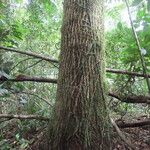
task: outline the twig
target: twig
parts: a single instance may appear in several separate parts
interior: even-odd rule
[[[11,68],[10,72],[13,70],[21,63],[28,60],[32,59],[34,58],[28,58],[24,59],[20,61]]]
[[[36,65],[42,61],[43,60],[38,60],[38,61],[27,67],[22,71],[24,72],[28,69]]]

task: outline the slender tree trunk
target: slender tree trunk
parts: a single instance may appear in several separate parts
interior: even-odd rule
[[[105,78],[105,70],[104,41],[103,34],[104,36],[103,21],[103,0],[64,0],[64,15],[62,29],[62,36],[61,47],[59,75],[58,84],[56,105],[54,113],[54,117],[52,121],[53,124],[50,124],[50,140],[49,149],[54,150],[110,150],[109,126],[108,115],[105,102],[104,80]]]

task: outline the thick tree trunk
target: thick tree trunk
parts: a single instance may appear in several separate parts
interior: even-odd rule
[[[105,96],[104,85],[105,73],[104,44],[104,40],[103,36],[104,32],[103,26],[103,0],[64,0],[64,15],[62,29],[62,34],[59,75],[56,105],[53,122],[50,126],[50,140],[49,149],[54,150],[107,150],[111,149],[110,147],[109,126],[108,115],[105,102]]]

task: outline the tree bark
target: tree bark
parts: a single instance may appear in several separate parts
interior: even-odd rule
[[[104,47],[103,10],[103,0],[64,0],[64,15],[62,29],[62,35],[59,73],[57,94],[56,105],[55,110],[53,116],[52,124],[50,124],[50,138],[49,149],[52,150],[107,150],[111,149],[109,131],[110,133],[109,126],[110,126],[108,113],[106,108],[105,99],[104,78],[105,80],[105,64]]]

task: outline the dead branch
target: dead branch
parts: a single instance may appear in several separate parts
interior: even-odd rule
[[[120,95],[115,93],[109,92],[108,95],[117,99],[121,101],[121,102],[132,103],[145,103],[150,104],[150,96],[139,95],[135,95],[131,96],[129,95],[121,97],[123,96],[118,96]]]
[[[15,52],[21,54],[22,54],[33,57],[44,60],[50,62],[55,63],[59,63],[59,62],[58,60],[43,56],[39,54],[37,54],[30,52],[25,52],[11,48],[7,48],[7,47],[0,46],[0,49],[2,49],[6,51]],[[120,74],[134,76],[148,78],[150,78],[150,74],[146,74],[134,72],[132,72],[121,70],[106,68],[106,72],[118,74]]]
[[[146,74],[134,72],[131,72],[123,70],[111,69],[107,68],[106,71],[107,72],[118,74],[122,74],[126,75],[135,76],[139,77],[150,78],[150,74]]]
[[[24,75],[20,75],[16,77],[17,78],[9,79],[7,78],[2,76],[1,78],[0,76],[0,81],[6,81],[17,82],[21,82],[30,81],[35,82],[50,83],[57,83],[57,79],[46,78],[40,77],[31,77]]]
[[[110,120],[117,133],[119,136],[130,148],[135,149],[134,145],[132,145],[130,141],[126,139],[126,138],[119,128],[115,121],[111,118],[110,119]]]
[[[34,119],[46,121],[49,121],[49,118],[44,117],[36,115],[20,115],[6,114],[0,114],[0,118],[4,118],[13,119]]]
[[[145,120],[134,122],[128,122],[120,121],[116,121],[116,122],[118,126],[118,127],[123,128],[127,128],[136,127],[140,127],[148,125],[150,125],[150,119],[145,119]]]
[[[30,52],[26,52],[18,50],[12,48],[8,48],[6,47],[0,46],[0,49],[7,51],[13,52],[26,55],[29,56],[40,59],[50,62],[54,63],[58,63],[58,60],[51,58],[47,57],[37,54]]]

